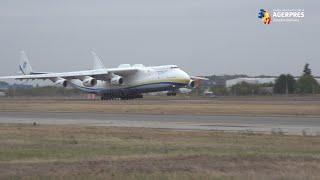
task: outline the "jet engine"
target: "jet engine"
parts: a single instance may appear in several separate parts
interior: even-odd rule
[[[91,87],[96,85],[97,84],[97,80],[94,78],[88,76],[86,77],[82,80],[83,85],[87,87]]]
[[[60,78],[54,82],[56,86],[58,86],[66,88],[68,84],[68,81],[66,79]]]
[[[113,85],[122,85],[123,83],[123,78],[121,76],[115,75],[115,76],[111,78],[110,83]]]
[[[188,84],[188,87],[194,88],[195,86],[195,81],[194,80],[190,80]]]

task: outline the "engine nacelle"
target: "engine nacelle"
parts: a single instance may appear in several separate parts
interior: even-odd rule
[[[117,75],[115,76],[112,78],[111,77],[110,83],[113,85],[122,85],[123,83],[123,78],[120,76]]]
[[[64,87],[65,89],[68,85],[68,81],[65,79],[61,78],[59,79],[54,82],[55,84],[55,86]]]
[[[87,87],[91,87],[96,85],[97,84],[97,80],[94,78],[87,76],[89,77],[85,77],[82,81],[83,85]]]
[[[194,80],[190,80],[188,84],[188,87],[195,88],[195,81]]]

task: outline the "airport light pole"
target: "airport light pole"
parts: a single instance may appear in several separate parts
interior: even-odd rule
[[[288,95],[288,76],[287,74],[285,80],[286,78],[286,95]]]

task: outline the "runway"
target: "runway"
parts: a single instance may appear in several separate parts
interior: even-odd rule
[[[269,117],[247,116],[226,116],[180,115],[148,115],[126,114],[87,113],[48,113],[26,112],[0,112],[0,123],[14,123],[31,124],[35,122],[39,125],[43,124],[62,125],[100,126],[131,127],[160,128],[183,130],[213,130],[222,131],[245,132],[258,132],[263,133],[282,132],[286,134],[302,134],[303,131],[308,134],[316,135],[320,134],[320,117],[289,117],[275,116]]]

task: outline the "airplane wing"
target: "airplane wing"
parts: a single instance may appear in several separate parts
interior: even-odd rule
[[[105,80],[110,78],[112,74],[114,74],[125,77],[129,75],[138,71],[138,70],[139,69],[130,67],[128,68],[122,68],[102,69],[93,70],[79,71],[70,72],[56,73],[36,74],[24,75],[10,76],[6,76],[0,77],[0,79],[8,79],[25,80],[29,79],[33,80],[38,79],[49,79],[62,78],[70,80],[71,79],[81,79],[82,77],[89,76],[95,78],[99,80]]]
[[[191,76],[190,78],[194,80],[208,80],[210,79],[202,77],[196,76]]]
[[[139,70],[139,68],[133,67],[128,67],[126,68],[117,68],[107,69],[107,70],[109,74],[113,73],[117,75],[125,77],[131,75],[135,73]]]

